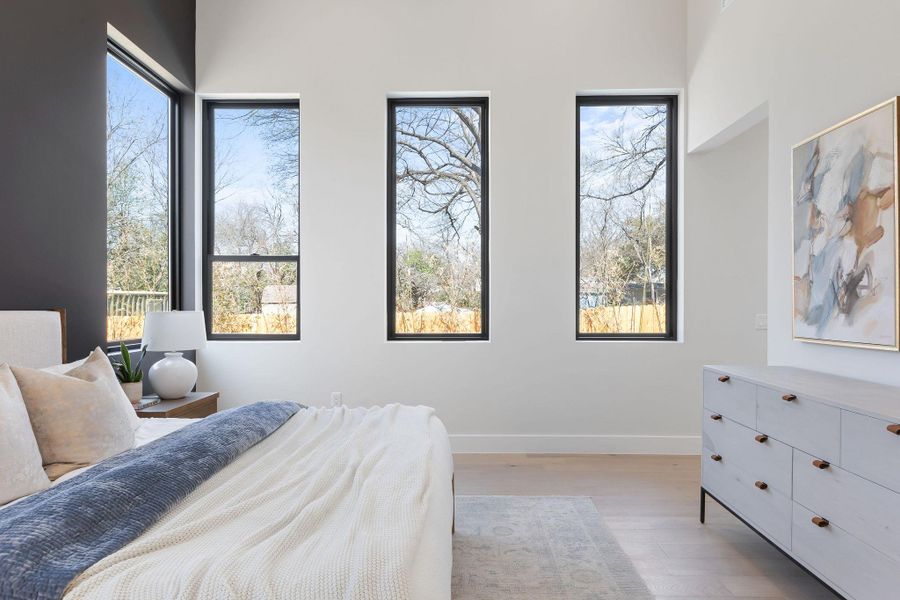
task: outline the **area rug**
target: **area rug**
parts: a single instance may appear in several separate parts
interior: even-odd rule
[[[593,502],[587,497],[483,496],[456,496],[456,531],[453,542],[453,600],[652,600],[652,596],[610,531],[604,526]]]

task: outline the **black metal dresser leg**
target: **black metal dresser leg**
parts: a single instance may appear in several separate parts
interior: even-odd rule
[[[706,491],[702,486],[700,489],[700,522],[705,524],[706,502]]]

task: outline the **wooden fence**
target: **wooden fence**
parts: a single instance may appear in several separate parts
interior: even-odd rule
[[[635,305],[610,306],[582,309],[580,310],[579,319],[581,333],[664,333],[666,329],[666,306],[662,304],[639,304]]]
[[[169,296],[167,292],[127,291],[107,291],[107,340],[136,340],[141,338],[143,333],[144,315],[148,312],[169,310]]]

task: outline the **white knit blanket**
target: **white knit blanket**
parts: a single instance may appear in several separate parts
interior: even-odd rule
[[[446,494],[449,482],[435,481],[449,476],[445,469],[433,469],[434,431],[444,431],[431,408],[391,405],[372,409],[302,409],[281,428],[210,479],[138,539],[94,565],[72,583],[65,599],[127,598],[136,600],[179,599],[394,599],[410,599],[410,574],[418,550],[435,542],[422,540],[431,494]],[[450,544],[449,521],[445,541]]]

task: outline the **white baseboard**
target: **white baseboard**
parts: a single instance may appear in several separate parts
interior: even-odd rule
[[[701,445],[701,436],[651,436],[629,435],[531,435],[509,434],[454,434],[450,436],[453,453],[574,453],[597,454],[652,454],[695,455],[700,453]]]

